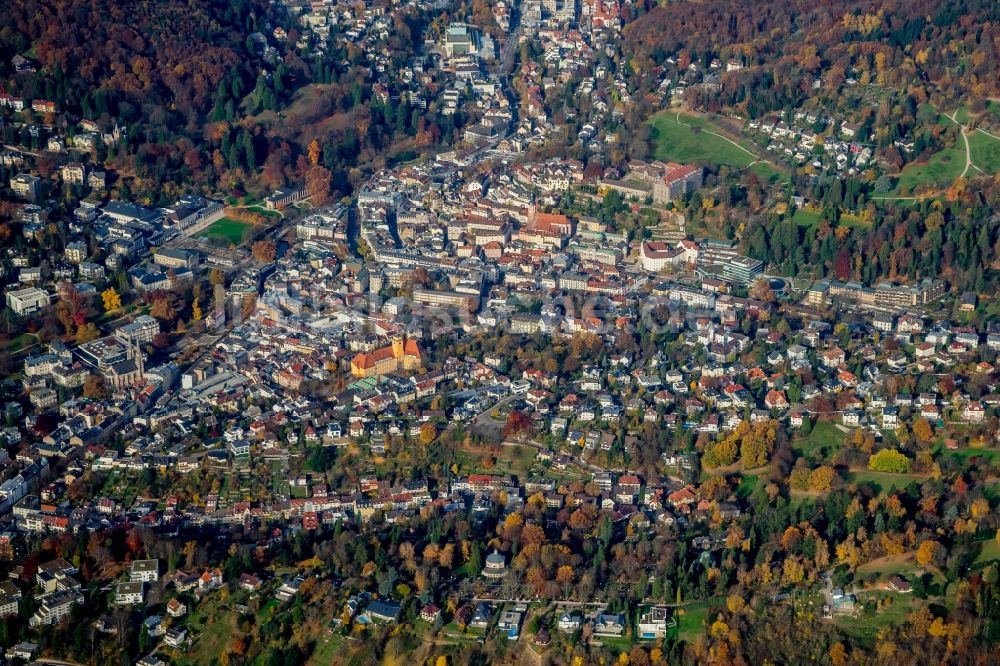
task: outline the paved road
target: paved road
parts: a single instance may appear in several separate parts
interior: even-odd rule
[[[493,603],[507,603],[528,605],[545,600],[525,598],[523,599],[507,598],[500,598],[480,596],[472,598],[472,602],[477,603],[483,601]],[[555,600],[550,603],[558,607],[574,608],[585,607],[594,607],[598,609],[602,609],[607,607],[607,603],[603,602],[590,601],[586,602],[566,600]]]
[[[42,155],[40,153],[31,151],[26,148],[5,144],[3,144],[3,148],[7,150],[14,151],[23,154],[30,155],[35,157],[39,157]]]

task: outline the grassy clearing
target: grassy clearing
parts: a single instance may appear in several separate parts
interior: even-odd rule
[[[890,576],[902,573],[915,568],[914,553],[905,553],[897,555],[892,555],[876,559],[859,566],[857,570],[857,574],[859,578],[874,575],[880,578],[886,578]]]
[[[280,212],[275,210],[271,210],[259,205],[255,205],[251,206],[247,206],[246,209],[252,212],[260,214],[270,219],[276,219],[282,216]]]
[[[957,141],[953,146],[944,149],[934,154],[925,162],[912,163],[904,167],[900,175],[897,187],[897,194],[904,195],[913,193],[918,187],[928,184],[940,188],[949,186],[963,171],[965,164],[964,144],[959,146]]]
[[[231,626],[233,615],[231,610],[223,608],[217,594],[211,596],[194,611],[183,623],[193,633],[194,641],[188,652],[178,659],[175,663],[193,666],[197,664],[212,664],[216,663],[225,646],[227,641],[231,636]]]
[[[869,226],[869,223],[857,215],[853,214],[854,213],[843,212],[838,222],[838,226],[844,226],[853,228],[856,227],[864,227]]]
[[[510,474],[522,477],[532,468],[538,451],[534,447],[518,445],[498,447],[499,451],[495,455],[458,449],[453,452],[453,462],[458,464],[461,474],[479,473],[498,474]]]
[[[926,474],[899,474],[866,470],[858,470],[847,473],[848,481],[858,484],[874,484],[879,490],[880,494],[884,494],[907,487],[912,483],[920,484],[930,476]]]
[[[6,344],[5,351],[10,354],[14,354],[32,346],[38,342],[38,339],[36,335],[29,333],[24,333],[9,340]]]
[[[346,638],[336,633],[332,633],[321,637],[317,642],[315,649],[307,664],[312,664],[317,666],[330,664],[334,663],[336,657],[342,657],[349,649]]]
[[[970,147],[970,153],[973,164],[989,174],[994,174],[1000,172],[1000,140],[981,131],[977,130],[967,134]]]
[[[678,638],[689,642],[693,641],[704,633],[704,623],[710,612],[710,602],[707,600],[693,603],[683,606],[683,613],[679,613],[677,617],[678,621],[677,628],[678,634]]]
[[[806,228],[818,225],[822,219],[822,213],[819,211],[803,209],[796,209],[792,216],[792,220],[797,226]],[[853,213],[842,211],[837,226],[850,227],[862,227],[869,226],[867,222]]]
[[[756,475],[749,475],[741,477],[736,493],[741,499],[745,499],[754,493],[758,486],[760,485],[761,477]]]
[[[793,449],[801,455],[810,457],[819,456],[823,458],[829,458],[835,448],[839,447],[843,442],[846,434],[837,428],[832,421],[818,421],[813,427],[809,434],[803,437],[793,440]]]
[[[817,225],[822,218],[821,213],[800,208],[796,209],[792,217],[793,222],[800,227],[811,227]]]
[[[912,611],[922,602],[911,595],[898,594],[889,592],[877,592],[859,594],[859,601],[865,605],[866,610],[856,617],[842,617],[837,620],[837,624],[850,636],[863,639],[868,638],[874,638],[881,629],[890,626],[895,626],[905,622]],[[882,609],[874,613],[874,609],[878,599],[883,601]],[[892,603],[886,604],[886,600],[890,599]]]
[[[782,177],[782,172],[770,163],[764,162],[758,162],[751,165],[749,170],[760,178],[769,182],[773,182]]]
[[[933,448],[933,452],[937,455],[941,455],[950,457],[964,461],[974,458],[981,458],[987,461],[991,464],[996,464],[1000,459],[1000,451],[993,449],[967,447],[956,450],[949,450],[940,445]]]
[[[703,117],[670,111],[666,111],[656,115],[649,121],[655,131],[655,146],[654,155],[656,159],[685,163],[690,162],[704,162],[736,168],[745,168],[757,160],[749,145],[739,141],[747,150],[744,150],[725,139],[706,132],[724,133],[720,127]],[[707,130],[698,132],[695,128]],[[771,166],[771,174],[775,172]]]
[[[922,123],[935,122],[939,115],[934,105],[928,103],[918,106],[917,116],[917,120]]]
[[[996,560],[1000,560],[1000,543],[995,539],[991,539],[986,541],[982,542],[982,549],[975,561],[978,563],[982,563],[991,562]]]
[[[203,235],[212,238],[218,238],[229,242],[233,244],[239,244],[243,240],[245,233],[249,230],[252,225],[242,221],[227,217],[223,217],[209,226],[205,231]]]

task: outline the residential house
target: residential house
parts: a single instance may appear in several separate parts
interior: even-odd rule
[[[649,639],[659,639],[664,637],[671,619],[669,609],[664,606],[653,606],[645,608],[641,611],[637,627],[638,638],[642,640]]]
[[[159,563],[157,559],[148,559],[144,560],[137,560],[133,561],[130,567],[130,580],[134,582],[156,582],[159,577]]]
[[[397,623],[401,612],[401,604],[390,600],[376,600],[369,605],[365,612],[371,620],[382,623]]]
[[[116,585],[114,603],[117,605],[134,605],[143,603],[144,599],[144,583],[140,582],[123,582]]]
[[[626,620],[624,614],[614,614],[602,613],[595,618],[594,623],[594,635],[604,637],[621,637],[624,633]]]
[[[177,599],[175,598],[169,601],[166,606],[166,610],[168,615],[173,618],[179,618],[184,616],[187,612],[187,608],[185,604]]]
[[[573,633],[582,627],[583,620],[579,615],[571,613],[565,613],[560,616],[557,625],[558,630],[564,633]]]

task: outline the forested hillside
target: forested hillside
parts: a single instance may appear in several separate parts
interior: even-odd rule
[[[0,31],[0,58],[6,68],[14,55],[30,52],[39,63],[42,76],[15,77],[13,94],[64,102],[67,110],[95,120],[104,114],[120,122],[147,120],[171,128],[195,123],[211,110],[218,83],[225,78],[250,84],[255,76],[255,63],[246,50],[245,35],[254,32],[267,4],[253,0],[192,0],[188,2],[116,2],[112,0],[46,0],[32,1],[6,0],[0,4],[5,26]]]
[[[943,3],[932,0],[890,0],[886,2],[846,0],[818,3],[807,0],[781,0],[763,3],[752,0],[710,0],[706,2],[671,2],[661,4],[625,27],[625,51],[633,70],[642,75],[663,64],[668,55],[680,52],[687,61],[706,63],[714,57],[740,62],[744,69],[723,74],[717,103],[753,117],[800,102],[816,93],[810,92],[811,79],[823,77],[823,89],[835,91],[846,78],[853,76],[906,90],[930,101],[955,103],[1000,94],[1000,78],[996,74],[996,64],[1000,58],[1000,4],[989,0],[961,0]]]
[[[114,190],[119,196],[162,205],[193,186],[209,193],[264,194],[280,186],[308,181],[319,200],[349,194],[366,170],[398,155],[409,157],[429,148],[448,145],[464,120],[462,112],[444,116],[429,107],[425,113],[389,96],[373,98],[371,80],[372,54],[335,35],[322,44],[301,40],[297,19],[284,8],[255,0],[205,0],[122,3],[106,0],[2,0],[0,10],[5,19],[0,35],[0,93],[53,102],[57,111],[44,118],[49,126],[71,126],[82,120],[94,121],[105,131],[118,124],[124,129],[121,139],[111,145],[97,145],[94,159],[119,174]],[[411,61],[427,16],[413,7],[398,15],[379,52],[394,68]],[[34,146],[11,124],[5,128],[7,144]],[[26,56],[34,65],[30,71],[17,71],[11,61]],[[319,46],[307,62],[302,55],[305,47]]]

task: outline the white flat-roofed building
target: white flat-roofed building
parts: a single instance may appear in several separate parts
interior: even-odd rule
[[[6,303],[17,315],[22,316],[34,313],[40,309],[48,306],[51,302],[51,297],[45,290],[34,287],[28,287],[21,289],[8,291],[5,297]]]
[[[160,324],[154,317],[145,314],[137,317],[135,321],[124,325],[115,330],[114,334],[117,339],[127,343],[131,342],[137,344],[150,343],[153,339],[160,331]]]
[[[34,627],[41,625],[49,625],[57,623],[71,612],[72,606],[83,602],[84,598],[82,594],[74,590],[59,591],[44,595],[37,599],[38,608],[29,620],[29,626]]]
[[[144,584],[141,582],[123,582],[116,585],[115,598],[115,605],[130,605],[139,604],[144,601],[144,592],[143,588]]]
[[[134,582],[157,582],[159,575],[159,561],[156,559],[148,559],[144,560],[137,560],[133,561],[130,567],[130,580]]]

